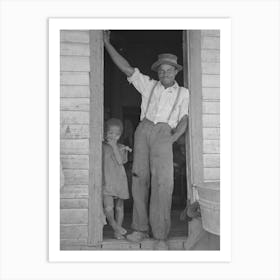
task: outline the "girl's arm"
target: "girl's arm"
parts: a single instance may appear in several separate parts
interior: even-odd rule
[[[123,163],[123,158],[120,152],[118,145],[116,143],[112,143],[111,146],[113,150],[114,156],[116,160],[118,163],[118,164],[122,165]]]
[[[132,149],[128,146],[127,146],[120,144],[120,147],[119,147],[121,154],[123,158],[123,164],[127,163],[128,161],[128,152],[132,152]]]

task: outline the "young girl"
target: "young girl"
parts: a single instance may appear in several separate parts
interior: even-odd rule
[[[126,173],[123,164],[127,162],[127,151],[132,151],[129,147],[119,144],[118,141],[123,131],[123,127],[122,122],[118,119],[113,118],[108,120],[105,125],[105,140],[103,143],[103,195],[104,211],[108,221],[114,231],[115,238],[120,239],[125,239],[126,230],[122,226],[124,215],[124,200],[129,198],[128,186]]]

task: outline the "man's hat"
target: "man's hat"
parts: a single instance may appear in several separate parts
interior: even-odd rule
[[[158,60],[154,63],[152,64],[151,68],[153,71],[157,71],[157,68],[162,64],[167,64],[175,67],[179,71],[181,71],[183,67],[181,65],[177,64],[177,56],[173,54],[163,53],[165,54],[159,54],[158,56]]]

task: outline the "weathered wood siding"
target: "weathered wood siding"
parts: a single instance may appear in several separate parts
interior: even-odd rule
[[[88,195],[89,173],[89,123],[90,117],[89,113],[90,109],[90,62],[89,31],[69,30],[65,30],[60,32],[60,84],[61,88],[60,93],[60,106],[61,116],[60,120],[61,154],[61,161],[65,178],[65,185],[61,188],[60,211],[60,224],[61,230],[60,235],[62,248],[68,244],[86,244],[88,236]]]
[[[202,119],[203,127],[203,159],[204,181],[220,181],[220,105],[220,34],[219,30],[201,30],[201,58],[202,80],[202,111],[203,115]]]

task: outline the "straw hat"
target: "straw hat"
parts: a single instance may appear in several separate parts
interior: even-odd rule
[[[154,63],[152,64],[151,68],[153,71],[157,71],[158,67],[162,64],[167,64],[175,67],[179,71],[180,71],[184,68],[182,66],[177,63],[177,56],[173,54],[165,53],[163,54],[159,54],[158,56],[158,60]]]

